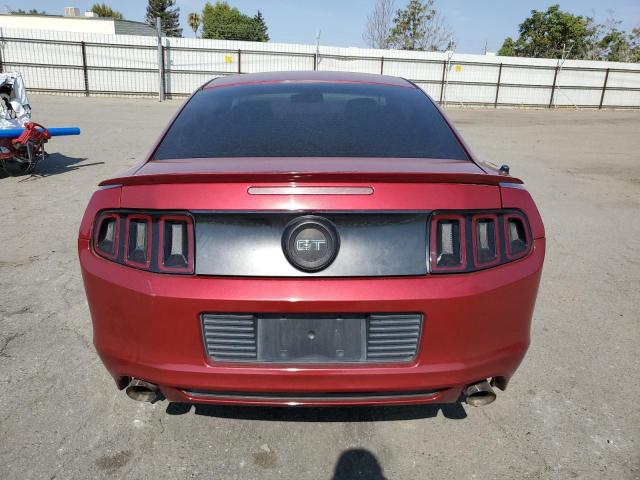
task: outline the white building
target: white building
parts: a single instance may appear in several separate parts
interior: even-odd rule
[[[65,13],[70,14],[65,16],[22,14],[11,13],[7,14],[0,14],[0,29],[5,28],[57,31],[108,34],[140,35],[155,36],[157,31],[145,23],[126,20],[116,20],[112,18],[104,18],[93,16],[91,12],[87,12],[84,17],[79,15],[78,9],[70,8],[65,8]]]

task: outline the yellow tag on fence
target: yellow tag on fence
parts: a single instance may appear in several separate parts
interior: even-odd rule
[[[454,67],[455,71],[456,72],[461,72],[462,68],[461,65],[457,65]]]
[[[230,55],[225,55],[224,59],[225,63],[233,63],[233,57]]]

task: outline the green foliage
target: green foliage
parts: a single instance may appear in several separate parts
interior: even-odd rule
[[[551,6],[545,11],[532,10],[531,15],[520,24],[519,29],[520,37],[514,42],[512,41],[512,49],[516,56],[528,57],[557,58],[562,56],[563,48],[572,49],[569,58],[587,58],[592,48],[597,30],[592,18],[575,15],[560,10],[560,6],[556,4]],[[506,51],[511,46],[502,44]]]
[[[118,20],[123,20],[124,18],[121,12],[115,10],[111,8],[111,7],[104,3],[99,4],[95,3],[91,8],[92,12],[100,17],[112,18]]]
[[[502,45],[497,54],[501,56],[517,56],[515,41],[511,37],[507,37],[504,41]]]
[[[207,2],[203,10],[202,17],[202,37],[209,39],[216,39],[256,41],[264,42],[269,40],[266,23],[260,12],[254,17],[251,17],[242,13],[236,8],[231,6],[225,1],[218,1],[213,5]]]
[[[596,57],[601,60],[625,62],[640,62],[640,28],[634,28],[630,34],[620,29],[622,22],[613,18],[609,18],[600,28],[599,38],[596,47]]]
[[[189,13],[187,18],[187,22],[193,31],[196,35],[201,23],[201,18],[199,14],[192,12],[193,13]]]
[[[146,15],[146,22],[155,28],[156,24],[156,18],[160,16],[161,22],[161,29],[164,35],[170,37],[182,37],[182,28],[180,27],[179,16],[180,8],[175,6],[176,0],[148,0]]]
[[[10,13],[20,14],[41,15],[47,15],[47,11],[39,11],[36,9],[31,9],[27,11],[26,11],[22,9],[17,9],[15,10],[11,10]]]
[[[452,44],[452,35],[433,7],[434,0],[410,0],[406,7],[397,11],[393,23],[388,39],[388,43],[390,47],[406,50],[417,50],[436,51],[445,49]]]
[[[434,17],[435,12],[431,7],[433,0],[428,0],[424,3],[420,0],[410,0],[409,4],[403,9],[397,11],[389,37],[389,43],[398,48],[405,50],[424,50],[422,43],[425,35],[423,24]]]
[[[525,19],[519,26],[519,37],[515,40],[507,36],[497,55],[543,58],[562,58],[564,48],[565,58],[633,62],[640,62],[640,29],[635,29],[630,35],[620,29],[621,22],[611,18],[603,25],[596,25],[592,18],[575,15],[561,10],[558,4],[550,6],[546,11],[531,10],[531,16]]]
[[[638,27],[633,29],[631,34],[629,36],[629,43],[631,51],[630,57],[630,61],[640,63],[640,27]]]
[[[627,39],[627,34],[615,28],[604,33],[597,43],[598,51],[598,57],[603,60],[612,61],[626,62],[630,61],[631,49]]]
[[[265,21],[263,15],[259,9],[257,13],[253,18],[256,25],[257,37],[257,41],[265,42],[269,41],[268,28]]]

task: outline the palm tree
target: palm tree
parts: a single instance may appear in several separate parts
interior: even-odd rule
[[[199,27],[201,22],[201,18],[199,14],[195,13],[189,13],[188,16],[187,21],[189,25],[192,29],[197,38],[197,31]]]

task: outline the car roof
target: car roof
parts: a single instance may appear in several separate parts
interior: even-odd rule
[[[360,83],[384,85],[409,88],[415,88],[413,84],[402,78],[384,75],[369,74],[365,73],[324,71],[286,71],[284,72],[270,72],[246,74],[238,74],[221,77],[213,79],[203,86],[203,89],[252,84],[276,83],[287,82],[311,82],[334,83]]]

